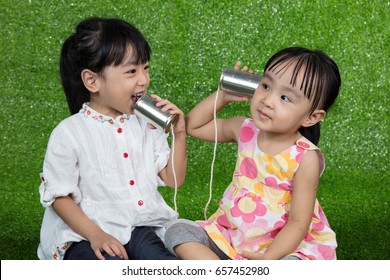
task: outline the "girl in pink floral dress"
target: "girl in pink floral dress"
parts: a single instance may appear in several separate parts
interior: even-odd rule
[[[336,238],[316,197],[320,177],[324,169],[325,163],[323,156],[317,145],[319,138],[319,124],[337,97],[341,83],[338,67],[333,60],[321,51],[314,51],[299,47],[292,47],[280,51],[270,58],[266,65],[262,79],[252,99],[250,107],[251,118],[237,117],[216,120],[218,142],[238,142],[237,161],[232,180],[219,203],[219,208],[208,220],[195,222],[184,220],[175,221],[167,230],[165,240],[170,250],[183,259],[336,259]],[[215,104],[217,112],[230,102],[248,101],[248,97],[240,97],[221,91],[219,95],[212,94],[192,109],[187,118],[187,131],[189,135],[205,141],[215,141],[215,125],[213,115]],[[235,69],[240,69],[240,63],[236,63]],[[246,66],[241,71],[248,71]]]

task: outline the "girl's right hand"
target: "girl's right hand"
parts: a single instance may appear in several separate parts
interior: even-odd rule
[[[67,224],[76,232],[87,239],[90,243],[93,250],[98,259],[105,259],[101,252],[105,252],[111,256],[118,256],[124,259],[128,259],[126,251],[122,244],[114,237],[106,233],[98,226],[90,220],[76,203],[70,195],[67,196],[57,197],[53,203],[53,209],[61,218]]]
[[[244,66],[241,70],[243,72],[257,75],[257,71],[256,73],[255,71],[250,69],[246,66]],[[241,63],[240,61],[237,61],[234,67],[235,70],[240,70]]]
[[[105,259],[102,253],[105,252],[109,255],[112,256],[117,256],[123,259],[128,260],[128,256],[126,251],[124,247],[117,239],[110,235],[102,231],[101,232],[89,240],[91,244],[91,247],[95,253],[98,259],[103,260]]]

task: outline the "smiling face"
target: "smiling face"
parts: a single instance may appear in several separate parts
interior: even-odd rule
[[[133,114],[133,109],[137,100],[143,95],[145,94],[150,82],[149,71],[149,62],[138,64],[134,61],[134,57],[132,48],[129,48],[126,56],[123,62],[116,66],[112,65],[105,68],[103,72],[99,75],[95,74],[95,85],[94,90],[90,89],[91,93],[90,107],[102,114],[113,117],[123,114]]]
[[[300,87],[304,71],[299,71],[296,85],[291,85],[291,79],[294,69],[294,64],[283,63],[273,70],[267,70],[264,75],[252,99],[251,106],[251,116],[256,126],[263,132],[275,134],[287,134],[296,135],[298,130],[302,126],[309,126],[315,123],[319,120],[313,118],[318,111],[311,112],[311,101],[305,96],[303,91]]]

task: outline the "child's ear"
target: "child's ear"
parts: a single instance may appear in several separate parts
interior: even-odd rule
[[[87,88],[89,92],[94,93],[99,91],[99,76],[94,72],[88,69],[84,69],[81,73],[81,77],[85,87]]]
[[[326,113],[324,110],[316,110],[308,116],[304,121],[302,124],[303,127],[309,127],[313,125],[314,125],[320,121],[325,117]]]

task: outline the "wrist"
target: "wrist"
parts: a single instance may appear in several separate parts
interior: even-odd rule
[[[184,139],[186,138],[187,134],[186,130],[184,129],[179,131],[174,131],[175,140]]]

